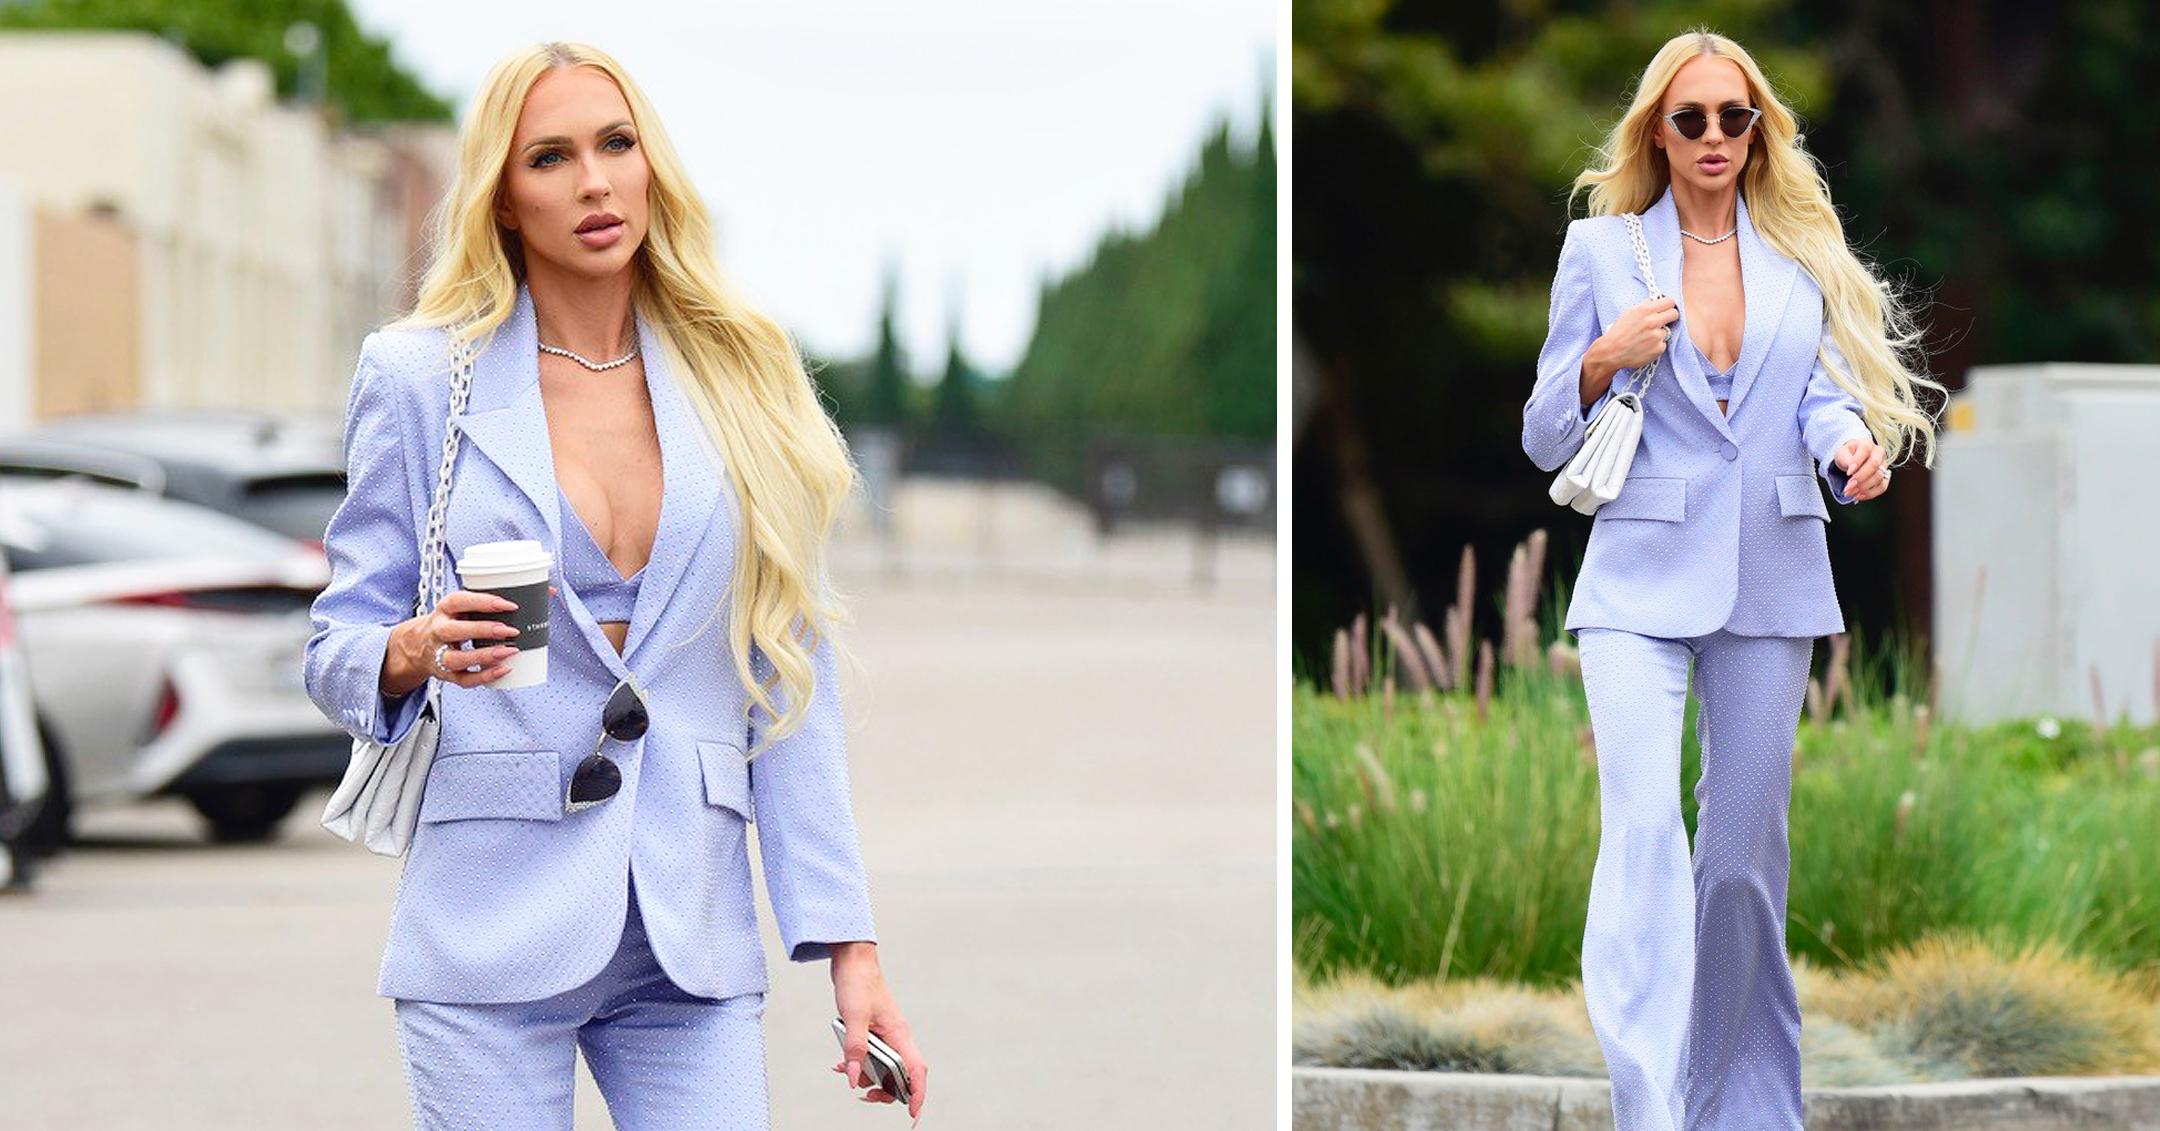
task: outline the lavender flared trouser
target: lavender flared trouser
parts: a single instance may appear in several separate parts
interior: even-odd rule
[[[1812,653],[1813,637],[1743,637],[1722,631],[1674,640],[1601,627],[1576,633],[1599,767],[1602,824],[1583,941],[1582,979],[1588,1013],[1607,1063],[1616,1131],[1801,1131],[1800,1014],[1785,944],[1791,756]],[[1694,666],[1702,769],[1696,788],[1697,828],[1691,857],[1679,800],[1681,733],[1691,660]]]
[[[679,988],[658,965],[643,926],[633,882],[624,933],[617,952],[602,972],[583,985],[542,1000],[499,1004],[458,1004],[396,999],[395,1010],[400,1050],[407,1074],[415,1126],[423,1131],[570,1131],[573,1125],[574,1055],[581,1048],[615,1126],[626,1131],[708,1131],[770,1128],[762,1028],[765,994],[751,993],[717,999],[694,996]]]

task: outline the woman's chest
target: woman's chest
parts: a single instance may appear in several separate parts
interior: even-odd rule
[[[1746,323],[1747,308],[1743,277],[1737,248],[1723,245],[1686,248],[1682,258],[1682,313],[1691,342],[1720,373],[1730,369],[1739,356],[1747,328]]]
[[[556,482],[572,511],[564,517],[581,520],[591,538],[627,578],[649,559],[659,523],[664,487],[664,463],[654,415],[642,376],[606,385],[569,379],[553,381],[543,372],[541,394]]]

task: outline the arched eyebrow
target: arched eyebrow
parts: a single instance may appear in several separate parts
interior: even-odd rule
[[[524,147],[521,152],[548,145],[568,145],[572,139],[564,136],[552,136],[533,140]],[[595,137],[600,138],[616,130],[633,125],[629,120],[621,120],[603,127],[595,132]]]
[[[1744,99],[1729,99],[1719,104],[1718,109],[1722,110],[1735,107],[1749,108],[1750,104]],[[1685,100],[1676,104],[1676,110],[1685,108],[1700,109],[1704,108],[1702,103],[1691,100]]]

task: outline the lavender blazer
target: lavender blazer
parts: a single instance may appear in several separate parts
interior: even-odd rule
[[[731,480],[686,394],[676,385],[653,329],[640,318],[637,330],[663,458],[665,489],[657,538],[620,655],[572,589],[560,583],[552,601],[548,683],[510,690],[442,684],[440,740],[400,879],[377,989],[381,996],[464,1003],[528,1001],[573,988],[599,973],[615,952],[625,921],[630,870],[654,950],[667,974],[690,993],[721,998],[768,987],[747,849],[749,824],[755,820],[767,887],[785,948],[795,962],[827,957],[830,943],[876,937],[851,807],[842,714],[829,636],[813,656],[818,681],[805,726],[747,764],[743,754],[769,715],[745,716],[746,695],[726,654],[725,616],[715,616],[741,543],[741,518]],[[324,534],[333,579],[312,605],[314,632],[305,649],[304,685],[321,710],[353,734],[393,743],[416,721],[420,692],[387,699],[377,685],[390,627],[411,615],[421,542],[440,458],[450,389],[445,330],[380,330],[364,340],[345,423],[349,490]],[[445,523],[449,561],[474,542],[537,539],[561,560],[558,492],[540,389],[532,298],[521,285],[515,310],[477,356]],[[606,744],[624,774],[620,792],[604,805],[565,816],[561,799],[574,766],[593,750],[605,697],[634,667],[652,719],[641,740]],[[770,661],[754,650],[753,670],[767,675]]]
[[[1688,338],[1679,228],[1670,188],[1641,218],[1657,283],[1681,308],[1646,400],[1643,437],[1620,496],[1598,509],[1563,627],[1608,627],[1674,639],[1725,630],[1738,635],[1818,636],[1845,630],[1825,547],[1830,511],[1816,482],[1817,468],[1839,504],[1854,502],[1831,455],[1848,439],[1870,437],[1856,400],[1828,377],[1820,353],[1843,360],[1824,330],[1822,293],[1806,271],[1762,242],[1750,221],[1744,192],[1736,209],[1746,313],[1744,335],[1727,412],[1721,413]],[[1585,409],[1579,398],[1580,362],[1591,343],[1625,310],[1648,296],[1621,216],[1576,219],[1568,227],[1552,289],[1548,334],[1540,353],[1536,385],[1524,407],[1522,447],[1539,469],[1556,472],[1581,447],[1587,423],[1613,391]]]

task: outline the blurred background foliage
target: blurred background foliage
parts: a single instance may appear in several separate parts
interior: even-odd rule
[[[1078,420],[1102,429],[1195,439],[1228,439],[1272,443],[1276,420],[1276,158],[1270,115],[1263,112],[1254,141],[1239,146],[1222,126],[1204,143],[1194,172],[1174,191],[1158,222],[1149,231],[1106,234],[1086,266],[1043,285],[1035,334],[1007,384],[995,418],[1007,435],[1039,461],[1036,469],[1057,482],[1069,482],[1078,466],[1064,464],[1062,438]]]
[[[2041,5],[1992,2],[1891,5],[1738,0],[1722,3],[1397,3],[1390,0],[1295,0],[1292,7],[1296,204],[1292,290],[1297,347],[1294,431],[1293,645],[1301,672],[1325,672],[1329,634],[1359,612],[1395,604],[1414,617],[1422,596],[1444,592],[1465,541],[1489,564],[1534,525],[1555,529],[1548,569],[1573,577],[1590,524],[1556,509],[1519,446],[1520,416],[1545,328],[1551,274],[1568,218],[1567,191],[1655,49],[1671,35],[1701,25],[1739,40],[1802,120],[1806,146],[1822,160],[1851,243],[1920,301],[1938,378],[1957,389],[1973,364],[2045,361],[2152,362],[2160,352],[2160,225],[2150,205],[2159,124],[2138,107],[2160,65],[2160,6],[2126,0]],[[1913,463],[1883,503],[1839,510],[1830,534],[1848,620],[1904,629],[1924,647],[1929,613],[1928,477]],[[1481,635],[1494,635],[1494,609],[1479,609]]]
[[[1171,190],[1157,219],[1139,230],[1111,229],[1082,264],[1041,284],[1035,332],[1010,374],[988,374],[951,349],[934,379],[918,380],[892,329],[898,286],[887,283],[878,345],[867,357],[824,364],[819,378],[841,424],[866,423],[898,427],[915,445],[979,443],[1006,447],[1029,472],[1067,489],[1079,489],[1088,439],[1108,434],[1143,434],[1175,441],[1230,440],[1271,446],[1275,425],[1275,343],[1276,156],[1270,116],[1263,112],[1253,138],[1241,142],[1223,121],[1205,140],[1188,174]]]

